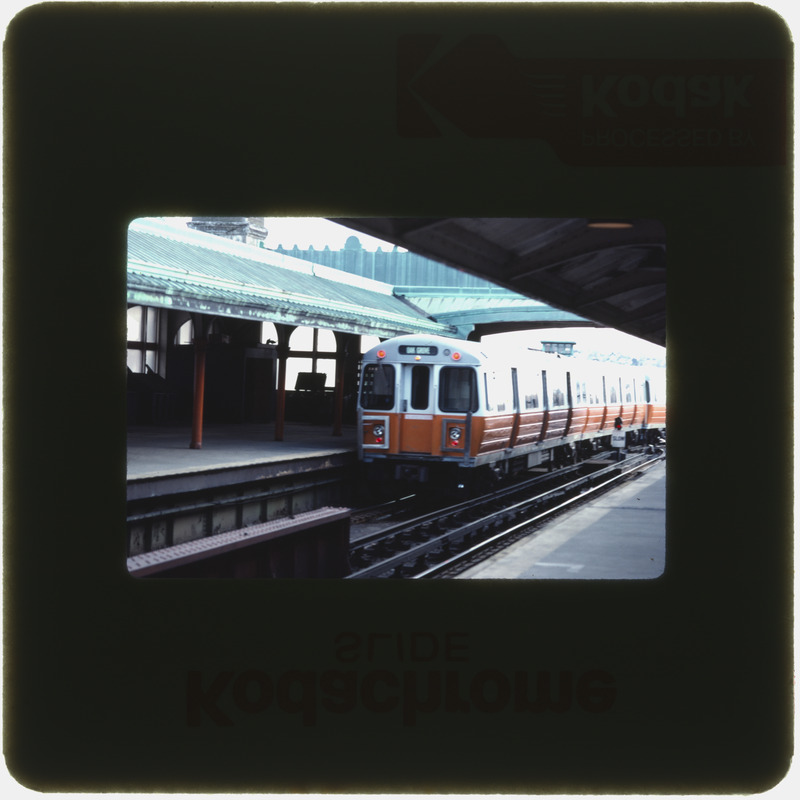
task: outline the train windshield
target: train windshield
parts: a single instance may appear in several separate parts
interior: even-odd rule
[[[439,389],[439,406],[441,411],[453,413],[464,413],[477,411],[478,407],[477,381],[475,370],[469,367],[443,367],[440,372]]]
[[[364,369],[361,391],[361,406],[366,409],[381,410],[389,410],[393,408],[395,401],[395,371],[393,365],[385,364],[367,364]]]

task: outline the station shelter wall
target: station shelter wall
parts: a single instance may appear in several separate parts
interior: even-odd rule
[[[278,383],[278,346],[282,335],[288,342],[285,416],[287,421],[331,423],[334,416],[334,389],[337,341],[332,331],[299,326],[294,330],[264,322],[214,317],[207,332],[204,419],[205,423],[267,423],[275,420]],[[141,306],[128,308],[127,389],[128,425],[191,424],[193,404],[195,355],[193,320],[189,313]],[[352,368],[346,375],[343,414],[344,423],[354,423],[356,414],[357,370]],[[364,336],[361,340],[361,352],[377,343],[377,338]]]

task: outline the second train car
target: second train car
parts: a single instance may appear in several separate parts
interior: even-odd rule
[[[412,334],[389,339],[363,355],[358,406],[358,448],[361,461],[369,464],[369,478],[384,481],[406,481],[484,489],[498,478],[538,467],[551,468],[584,456],[607,443],[615,429],[626,433],[627,441],[655,441],[666,429],[666,386],[664,370],[652,370],[564,357],[531,349],[514,351],[478,342]]]

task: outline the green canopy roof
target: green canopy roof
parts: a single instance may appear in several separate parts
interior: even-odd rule
[[[167,223],[157,219],[142,219],[130,224],[128,234],[127,297],[129,303],[239,318],[327,328],[340,331],[389,337],[406,333],[433,333],[453,336],[457,331],[452,325],[436,322],[409,301],[394,294],[392,286],[293,258],[267,249]]]

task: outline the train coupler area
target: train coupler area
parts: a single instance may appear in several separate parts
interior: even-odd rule
[[[429,478],[429,468],[427,465],[415,464],[396,464],[395,469],[394,476],[396,480],[413,482],[418,483],[426,483]]]

